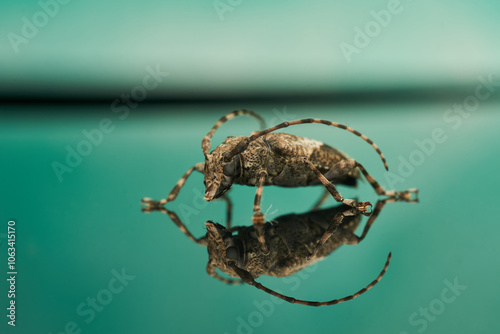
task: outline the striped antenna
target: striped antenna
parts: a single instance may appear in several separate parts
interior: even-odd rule
[[[350,132],[361,138],[372,146],[379,155],[383,163],[386,170],[388,170],[388,165],[383,154],[375,143],[370,139],[356,130],[353,129],[345,125],[328,121],[327,120],[315,119],[310,118],[308,119],[304,119],[287,122],[282,123],[262,131],[250,136],[240,142],[229,154],[225,156],[225,161],[231,161],[234,156],[241,153],[246,150],[249,144],[256,139],[269,133],[289,126],[310,123],[317,123],[332,126],[349,131]]]
[[[202,140],[202,149],[205,156],[209,153],[211,146],[211,139],[215,132],[222,124],[231,119],[237,116],[244,115],[248,115],[252,116],[257,119],[260,123],[262,129],[264,129],[266,126],[265,122],[263,118],[257,114],[251,111],[247,110],[236,110],[220,118],[208,133]]]
[[[369,290],[379,282],[386,272],[390,262],[391,256],[390,252],[384,267],[376,279],[369,284],[364,288],[360,290],[354,294],[340,299],[335,299],[330,301],[320,302],[309,301],[296,299],[279,293],[272,290],[255,281],[251,274],[243,269],[239,268],[233,263],[231,266],[238,275],[244,282],[268,293],[276,297],[284,300],[288,302],[298,304],[315,307],[332,305],[348,301],[353,299],[359,296]]]

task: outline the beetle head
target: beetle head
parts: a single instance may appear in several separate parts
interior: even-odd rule
[[[207,246],[210,260],[222,271],[226,273],[231,274],[233,271],[229,264],[234,263],[239,267],[243,267],[244,259],[244,247],[242,242],[238,236],[234,235],[223,226],[219,224],[209,221],[206,222],[207,232],[207,238],[208,242]]]
[[[212,153],[205,155],[205,168],[204,173],[205,195],[204,199],[208,201],[218,198],[230,189],[234,179],[238,177],[241,173],[241,163],[239,155],[234,156],[230,161],[226,161],[226,156],[229,154],[228,145],[219,145]]]

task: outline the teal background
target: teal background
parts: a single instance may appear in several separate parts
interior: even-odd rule
[[[22,32],[25,17],[30,22],[42,9],[39,1],[1,1],[0,7],[0,262],[7,263],[7,220],[16,220],[17,252],[17,327],[6,326],[7,283],[0,279],[0,332],[25,334],[73,332],[90,333],[271,333],[275,332],[398,333],[489,333],[498,331],[499,263],[497,208],[500,159],[498,153],[500,46],[498,40],[500,4],[496,1],[401,1],[402,11],[348,62],[342,54],[340,43],[354,44],[355,31],[374,19],[371,12],[386,9],[389,1],[225,1],[231,9],[219,16],[212,1],[94,1],[68,1],[16,51],[8,37]],[[400,174],[401,159],[409,159],[438,127],[447,137],[410,173],[393,186],[397,189],[420,188],[420,204],[397,203],[387,206],[361,245],[344,246],[316,266],[287,280],[261,276],[258,281],[299,299],[326,300],[346,296],[366,285],[378,274],[389,251],[394,255],[387,274],[377,286],[356,300],[330,307],[312,308],[284,303],[275,305],[255,327],[238,327],[259,318],[258,304],[275,299],[250,286],[227,286],[206,275],[207,250],[189,241],[164,214],[140,212],[142,197],[163,198],[189,167],[202,160],[201,139],[221,116],[241,107],[262,114],[269,124],[312,116],[350,125],[373,139],[386,155],[392,173]],[[356,158],[388,189],[392,185],[372,147],[346,132],[317,124],[289,128],[286,132],[324,141]],[[205,235],[205,220],[225,222],[225,203],[205,203],[195,198],[203,190],[202,176],[193,174],[176,201],[168,206],[174,210],[190,210],[184,221],[195,236]],[[305,213],[322,193],[320,187],[289,189],[266,187],[262,206],[268,220],[292,212]],[[53,168],[54,162],[65,163],[68,147],[75,149],[85,138],[83,131],[95,130],[103,119],[110,119],[111,129],[82,161],[59,180]],[[109,290],[115,270],[135,277],[89,322],[77,310],[80,304]],[[447,122],[448,110],[475,93],[478,77],[494,77],[494,93],[468,116]],[[111,103],[141,86],[148,66],[170,73],[138,106],[116,109]],[[424,328],[420,310],[439,303],[446,282],[456,280],[467,288]],[[250,225],[255,188],[239,186],[232,190],[235,224]],[[213,138],[214,147],[230,135],[247,135],[258,127],[255,120],[241,116],[224,125]],[[376,202],[377,197],[366,182],[355,189],[340,187],[343,196]]]
[[[55,118],[6,116],[1,126],[1,150],[7,158],[2,164],[1,197],[4,231],[8,219],[15,219],[17,228],[18,316],[16,329],[8,328],[8,333],[60,333],[68,321],[75,321],[84,333],[159,333],[238,333],[238,316],[246,320],[258,309],[253,303],[272,298],[250,286],[228,286],[206,275],[207,251],[186,238],[164,214],[140,212],[140,199],[145,196],[164,198],[186,169],[202,159],[201,138],[218,118],[233,106],[174,106],[175,114],[152,113],[163,110],[164,106],[142,105],[128,118],[121,121],[104,106],[94,107],[95,115],[68,115]],[[499,250],[497,239],[499,228],[495,217],[500,161],[497,152],[499,116],[496,103],[484,104],[455,130],[441,118],[449,104],[434,104],[339,107],[288,105],[284,117],[294,118],[312,116],[339,121],[355,127],[375,140],[387,157],[391,172],[398,173],[400,155],[406,159],[418,148],[414,141],[429,138],[434,128],[442,128],[447,136],[412,174],[396,185],[397,190],[418,187],[421,191],[419,204],[398,203],[387,205],[365,240],[357,246],[344,246],[314,268],[307,279],[297,276],[300,283],[262,276],[259,281],[298,298],[324,300],[345,296],[359,290],[377,275],[389,251],[393,251],[393,259],[386,275],[376,287],[353,301],[329,307],[312,308],[284,303],[276,306],[254,333],[285,331],[292,333],[331,331],[342,333],[417,333],[421,326],[411,326],[409,316],[442,295],[445,279],[468,286],[426,329],[427,333],[493,332],[499,325],[497,304],[499,268],[496,256]],[[386,173],[372,148],[348,133],[319,125],[303,125],[288,132],[322,140],[344,150],[359,161],[387,187]],[[192,200],[203,188],[201,175],[193,174],[175,202],[169,204],[170,209],[190,208],[193,212],[185,222],[195,236],[205,235],[205,220],[225,221],[224,202],[204,203]],[[263,209],[269,219],[291,212],[306,212],[322,191],[319,187],[294,189],[266,187],[263,199]],[[60,183],[51,166],[54,161],[64,163],[67,144],[74,148],[84,139],[81,131],[96,128],[103,117],[110,117],[115,127],[71,173],[65,173]],[[113,270],[122,268],[135,277],[89,324],[76,311],[78,305],[108,286]],[[235,224],[250,225],[255,188],[237,186],[229,193],[234,202]],[[248,134],[258,126],[252,118],[239,117],[224,125],[214,137],[214,146],[227,136]],[[365,182],[356,189],[340,187],[343,195],[376,202],[377,196]],[[262,113],[269,123],[277,120],[274,108],[284,111],[282,106],[249,104],[250,108]],[[44,107],[44,113],[68,107]],[[6,262],[6,243],[2,247],[2,262]],[[203,114],[187,112],[207,108]],[[13,116],[20,108],[11,107]]]
[[[340,47],[342,42],[354,45],[355,27],[362,29],[373,19],[371,11],[387,10],[389,0],[333,1],[322,0],[304,1],[231,1],[232,5],[219,16],[213,1],[106,0],[70,1],[60,6],[58,12],[26,43],[14,48],[8,37],[10,33],[21,35],[24,17],[31,21],[41,9],[38,1],[1,1],[0,29],[0,92],[5,96],[18,95],[20,90],[41,97],[66,95],[82,98],[93,98],[119,95],[142,81],[145,66],[158,66],[171,73],[172,78],[150,96],[171,97],[199,95],[221,97],[236,94],[245,96],[291,92],[300,94],[358,89],[442,87],[473,84],[480,73],[489,72],[499,75],[500,44],[498,39],[500,3],[492,0],[478,2],[464,1],[400,0],[401,13],[391,16],[391,22],[347,63]]]

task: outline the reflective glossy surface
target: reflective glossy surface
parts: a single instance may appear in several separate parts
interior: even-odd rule
[[[249,286],[228,286],[206,275],[205,267],[208,259],[206,248],[195,245],[164,215],[157,213],[145,214],[139,209],[142,197],[164,198],[188,168],[203,160],[201,140],[218,118],[238,107],[233,105],[159,106],[142,104],[122,120],[108,105],[86,106],[25,107],[22,111],[38,111],[41,115],[17,113],[20,107],[5,107],[0,124],[2,225],[0,233],[6,233],[8,218],[17,221],[18,306],[17,333],[60,333],[67,327],[81,329],[83,333],[201,333],[346,332],[367,333],[453,333],[489,332],[498,327],[499,227],[496,215],[499,182],[498,127],[500,123],[499,104],[484,103],[467,118],[449,113],[450,103],[437,104],[354,106],[266,105],[247,104],[243,107],[261,113],[270,125],[299,118],[316,117],[347,124],[373,138],[387,158],[391,172],[386,172],[370,146],[348,132],[319,125],[301,125],[287,132],[324,141],[355,158],[387,189],[420,188],[420,204],[396,203],[386,207],[364,241],[355,247],[344,245],[325,260],[289,278],[259,277],[259,281],[271,288],[304,300],[323,300],[352,294],[375,278],[390,250],[393,256],[388,272],[376,287],[353,301],[320,309],[286,303]],[[205,221],[225,222],[225,203],[218,201],[209,204],[203,200],[203,175],[193,174],[175,202],[169,203],[197,238],[206,234]],[[269,220],[291,212],[305,213],[322,193],[321,187],[287,189],[266,186],[261,207]],[[229,195],[234,203],[233,225],[250,225],[255,187],[234,186]],[[241,117],[224,124],[212,139],[215,146],[228,135],[247,135],[259,125],[254,119]],[[339,186],[342,195],[376,203],[377,197],[367,182],[354,189]],[[0,234],[2,262],[7,260],[5,234]],[[0,328],[6,328],[4,315]]]

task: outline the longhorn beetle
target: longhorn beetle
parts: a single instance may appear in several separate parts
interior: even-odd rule
[[[271,133],[277,130],[298,124],[317,123],[335,127],[346,130],[361,138],[372,146],[379,155],[387,171],[388,165],[382,153],[376,144],[363,134],[345,125],[324,120],[311,118],[285,122],[259,132],[255,132],[250,136],[227,137],[225,141],[210,152],[212,135],[224,123],[238,115],[251,115],[263,123],[263,119],[252,111],[244,110],[236,110],[221,118],[202,140],[202,148],[205,159],[205,163],[199,163],[189,169],[177,183],[166,199],[155,201],[150,198],[143,198],[144,211],[161,206],[175,199],[191,173],[195,170],[204,174],[205,200],[210,201],[224,196],[233,183],[257,187],[254,203],[252,220],[257,232],[257,237],[264,251],[268,252],[263,233],[264,216],[260,204],[264,185],[273,185],[285,187],[296,187],[323,184],[336,201],[352,207],[365,215],[369,215],[368,208],[372,205],[368,202],[358,202],[352,199],[345,199],[336,189],[335,184],[355,185],[359,176],[358,167],[378,195],[409,199],[412,193],[417,193],[416,188],[401,192],[385,191],[366,170],[361,164],[338,150],[319,141],[283,133]],[[332,226],[329,230],[334,230],[336,222],[332,222]],[[326,231],[321,240],[329,236]]]
[[[227,284],[237,284],[246,283],[288,302],[311,306],[327,306],[351,300],[364,293],[378,283],[387,270],[391,256],[390,252],[382,270],[375,280],[362,289],[352,295],[343,298],[322,302],[316,302],[296,299],[282,294],[270,289],[255,281],[261,275],[280,277],[285,277],[293,274],[323,259],[343,244],[358,244],[364,239],[372,225],[386,203],[398,201],[409,201],[402,198],[391,197],[378,201],[372,214],[368,220],[360,237],[354,233],[360,223],[361,213],[356,209],[343,204],[339,206],[321,210],[316,210],[299,215],[295,214],[282,215],[271,222],[263,224],[264,235],[269,244],[269,252],[265,253],[255,236],[257,226],[238,226],[228,229],[217,223],[206,221],[207,232],[205,236],[200,238],[195,238],[181,221],[175,212],[159,207],[152,209],[166,213],[189,239],[202,246],[207,246],[209,259],[206,269],[209,275]],[[317,247],[318,251],[314,256],[310,257],[310,251],[316,244],[317,239],[329,228],[331,220],[338,221],[338,231],[323,244]],[[218,274],[216,268],[229,275],[237,279],[225,278]]]

